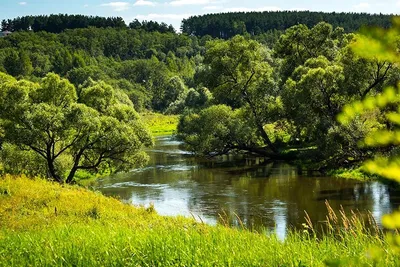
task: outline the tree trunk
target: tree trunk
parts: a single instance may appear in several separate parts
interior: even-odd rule
[[[261,136],[264,140],[270,149],[276,154],[280,153],[279,152],[278,149],[274,146],[270,139],[268,135],[265,131],[261,122],[258,117],[257,111],[256,111],[254,106],[252,102],[249,98],[246,92],[244,90],[243,94],[246,101],[249,105],[252,111],[255,121],[257,128],[261,135]]]
[[[85,150],[85,148],[83,148],[79,150],[79,151],[75,156],[74,160],[74,164],[66,180],[66,183],[70,184],[74,181],[74,177],[76,173],[76,172],[79,168],[79,163],[82,156]]]
[[[51,177],[52,178],[56,181],[62,184],[63,182],[62,178],[58,175],[57,174],[55,169],[54,162],[50,157],[47,157],[47,161],[49,173]]]
[[[74,177],[78,168],[74,166],[71,170],[66,180],[67,185],[68,184],[70,184],[74,181]]]

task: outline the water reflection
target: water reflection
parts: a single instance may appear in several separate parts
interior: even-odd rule
[[[97,188],[105,194],[119,197],[123,200],[138,205],[148,205],[152,202],[159,214],[166,215],[176,215],[193,216],[211,224],[219,222],[239,226],[242,222],[246,227],[258,229],[265,227],[283,237],[289,227],[299,228],[304,221],[304,210],[308,212],[314,225],[325,221],[327,212],[324,201],[328,199],[333,210],[339,210],[342,205],[345,211],[358,210],[362,212],[368,210],[378,219],[384,214],[389,213],[400,204],[399,191],[390,189],[388,185],[377,182],[363,182],[324,177],[300,176],[296,168],[283,163],[269,162],[264,159],[233,155],[224,156],[208,160],[204,159],[197,159],[190,153],[181,149],[178,142],[169,137],[162,137],[157,139],[156,146],[148,152],[151,158],[147,167],[130,172],[103,179],[98,182]]]

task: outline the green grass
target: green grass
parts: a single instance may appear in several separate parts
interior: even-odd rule
[[[330,176],[347,179],[353,179],[363,181],[372,180],[377,178],[375,176],[369,175],[362,171],[361,167],[353,169],[338,169],[329,171],[328,174]]]
[[[142,118],[145,123],[149,128],[154,136],[164,135],[168,135],[176,133],[177,127],[179,120],[179,116],[177,115],[165,115],[157,113],[144,113],[140,115],[142,116]]]
[[[115,199],[105,197],[100,194],[74,186],[60,185],[40,180],[32,180],[22,177],[5,176],[0,182],[0,266],[323,266],[327,263],[346,266],[398,266],[400,262],[398,257],[378,235],[369,234],[361,229],[343,232],[335,237],[328,235],[319,239],[308,233],[291,232],[284,241],[278,239],[274,234],[253,232],[221,226],[210,226],[182,217],[163,217],[156,214],[152,208],[135,207],[124,204]],[[376,258],[371,253],[373,246],[382,248],[380,257]]]

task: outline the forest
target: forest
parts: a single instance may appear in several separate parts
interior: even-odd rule
[[[45,17],[22,17],[4,23],[3,27],[12,27],[13,33],[0,39],[1,103],[1,158],[4,172],[13,173],[23,172],[32,175],[46,175],[58,181],[73,181],[76,170],[123,170],[146,161],[140,149],[141,145],[151,145],[151,139],[145,127],[139,126],[138,113],[146,111],[180,115],[177,137],[185,142],[186,148],[200,156],[213,156],[231,153],[247,153],[290,162],[322,172],[342,167],[351,168],[359,166],[361,162],[374,156],[394,153],[392,147],[374,148],[360,145],[361,140],[374,131],[393,127],[383,114],[377,110],[364,114],[348,125],[339,124],[337,117],[345,105],[381,93],[385,87],[396,85],[400,74],[398,66],[383,59],[365,58],[355,54],[352,47],[360,35],[318,20],[323,20],[320,13],[284,12],[268,14],[275,20],[281,16],[288,18],[295,15],[307,17],[316,24],[310,26],[300,24],[290,27],[278,35],[275,42],[269,43],[248,34],[238,35],[226,40],[206,35],[202,37],[176,33],[172,30],[148,30],[145,25],[156,25],[165,29],[165,24],[133,21],[128,28],[119,18],[109,18],[57,15]],[[349,22],[352,14],[326,14],[330,18],[347,18]],[[54,19],[60,20],[59,28],[47,31]],[[381,26],[386,16],[375,16],[377,24]],[[284,22],[273,30],[282,30],[291,23]],[[99,118],[97,122],[85,120],[87,116]],[[223,15],[218,18],[223,19],[236,14]],[[208,16],[201,18],[207,26]],[[190,24],[188,20],[183,22],[183,28]],[[114,125],[115,131],[104,131]],[[359,15],[360,23],[367,17]],[[93,132],[109,133],[96,136]],[[35,28],[38,20],[42,26]]]
[[[233,12],[218,14],[211,14],[192,16],[182,21],[182,32],[189,35],[194,35],[200,37],[207,35],[217,38],[228,39],[238,34],[260,35],[282,32],[291,27],[299,24],[303,24],[310,28],[323,21],[331,24],[334,28],[341,27],[347,32],[354,32],[360,30],[362,27],[371,26],[386,28],[390,27],[392,15],[361,13],[340,13],[334,12],[330,13],[306,11],[266,11],[264,12]]]

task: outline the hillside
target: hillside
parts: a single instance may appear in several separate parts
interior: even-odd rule
[[[273,233],[262,234],[221,226],[209,226],[191,219],[164,217],[157,215],[152,208],[134,207],[78,187],[55,184],[38,179],[29,179],[22,177],[7,176],[0,179],[0,266],[113,266],[279,266],[324,266],[328,262],[337,264],[356,265],[396,266],[397,257],[379,237],[366,234],[359,228],[354,228],[340,234],[337,239],[330,235],[317,239],[308,234],[289,234],[285,241],[281,241]],[[372,246],[382,247],[386,251],[378,260],[366,255],[366,251]]]

